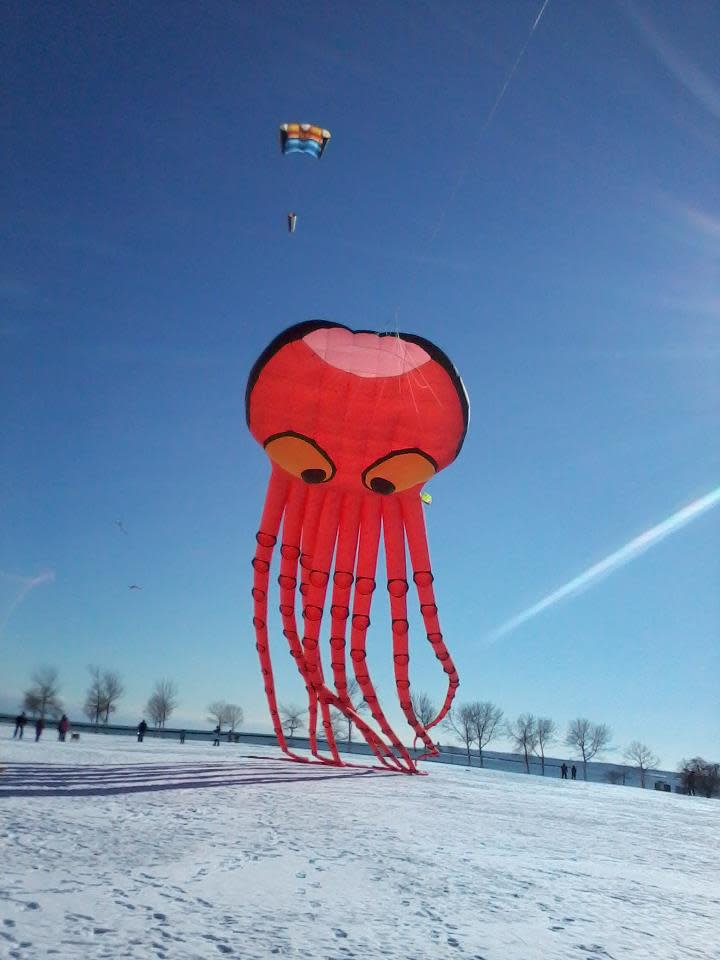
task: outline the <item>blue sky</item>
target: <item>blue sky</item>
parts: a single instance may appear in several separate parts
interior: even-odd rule
[[[407,330],[437,341],[456,363],[471,394],[472,420],[461,458],[432,482],[428,529],[444,632],[461,674],[460,699],[493,699],[512,717],[525,710],[554,717],[561,727],[578,714],[610,724],[618,749],[636,737],[654,747],[667,767],[694,753],[717,757],[720,612],[720,509],[711,509],[618,571],[489,644],[491,631],[720,483],[720,69],[716,50],[720,13],[716,4],[588,4],[551,0],[489,126],[485,122],[542,6],[539,2],[104,4],[51,5],[24,1],[6,4],[3,31],[5,73],[0,240],[0,503],[0,706],[13,710],[34,666],[57,665],[68,705],[81,704],[88,663],[119,669],[127,687],[118,718],[137,721],[155,679],[170,675],[180,687],[179,722],[203,723],[206,703],[221,696],[244,705],[248,728],[269,729],[252,639],[249,564],[268,473],[267,461],[244,427],[243,394],[251,363],[272,336],[291,323],[318,316],[354,327]],[[280,156],[276,125],[294,119],[321,123],[334,135],[323,160]],[[389,638],[381,615],[373,623],[371,662],[385,703],[394,703]],[[442,678],[417,631],[411,673],[414,684],[441,699]],[[300,700],[303,692],[278,636],[276,657],[283,700]],[[55,573],[16,604],[23,582],[47,569]],[[296,235],[285,232],[289,209],[299,214]]]

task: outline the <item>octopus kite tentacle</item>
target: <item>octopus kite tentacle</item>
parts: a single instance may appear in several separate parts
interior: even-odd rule
[[[256,647],[258,654],[275,735],[282,750],[293,759],[306,762],[306,758],[292,752],[287,745],[279,714],[274,682],[267,625],[267,597],[270,566],[282,515],[289,482],[286,478],[273,472],[269,486],[259,532],[256,535],[257,546],[252,563],[254,571],[254,584],[252,590],[254,605],[254,613],[253,622],[256,634]]]
[[[327,697],[319,645],[319,636],[330,572],[339,522],[339,495],[332,491],[311,490],[310,497],[316,497],[320,502],[320,512],[308,578],[303,615],[305,624],[303,642],[312,684],[320,703],[326,739],[334,761],[340,763],[338,752],[330,718],[330,704]]]
[[[300,592],[304,609],[309,588],[309,579],[312,566],[312,557],[322,503],[322,498],[312,495],[314,491],[310,487],[307,497],[301,533],[301,551],[299,560],[301,573]],[[317,690],[312,681],[308,693],[309,700],[308,721],[308,731],[311,753],[320,760],[317,738],[317,724],[318,702]],[[303,649],[308,670],[310,663],[305,643],[305,628],[303,625]]]
[[[415,583],[428,640],[448,677],[448,687],[444,702],[437,715],[427,726],[428,730],[440,723],[449,711],[459,684],[459,679],[456,668],[444,642],[439,622],[433,587],[434,578],[431,570],[421,501],[417,498],[403,498],[402,506],[403,516],[413,571],[413,579]]]
[[[284,628],[283,632],[290,646],[290,652],[295,660],[309,695],[313,692],[317,696],[321,690],[327,703],[333,705],[351,720],[366,739],[379,761],[385,766],[389,766],[385,756],[390,752],[364,721],[356,713],[343,691],[340,684],[336,682],[338,692],[336,697],[324,684],[314,686],[304,647],[300,640],[297,628],[295,604],[303,513],[309,489],[303,484],[291,479],[283,521],[282,542],[280,548],[280,572],[278,578],[280,590],[280,611]],[[357,536],[357,531],[352,546],[350,566],[354,565],[354,558]],[[328,763],[327,758],[318,755],[319,760]],[[306,582],[310,584],[309,576]]]
[[[349,698],[346,668],[346,631],[350,610],[351,590],[355,579],[354,572],[359,535],[360,515],[360,503],[357,499],[345,496],[342,504],[333,580],[333,587],[330,611],[331,617],[330,643],[331,651],[331,665],[334,683],[341,703],[342,712],[358,726],[378,760],[384,765],[398,769],[402,767],[392,752],[367,724],[358,716]]]
[[[414,713],[410,693],[409,666],[409,623],[407,617],[407,599],[408,587],[405,552],[405,539],[401,506],[402,496],[383,500],[383,529],[387,562],[387,587],[390,599],[394,670],[400,706],[417,738],[421,739],[431,755],[437,754],[437,749]]]
[[[407,749],[390,726],[380,706],[366,663],[366,636],[370,621],[370,611],[372,595],[376,587],[375,575],[381,527],[381,504],[376,500],[366,500],[363,505],[355,582],[354,586],[351,628],[351,648],[350,653],[355,676],[373,717],[384,734],[390,741],[408,769],[414,768],[414,764]]]

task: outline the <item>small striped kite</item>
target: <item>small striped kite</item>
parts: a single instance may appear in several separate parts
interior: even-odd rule
[[[297,123],[285,123],[280,126],[280,140],[282,153],[286,155],[296,153],[303,153],[319,159],[322,155],[331,137],[330,131],[314,125]]]

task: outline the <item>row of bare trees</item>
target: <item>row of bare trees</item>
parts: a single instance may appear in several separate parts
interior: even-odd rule
[[[236,728],[242,724],[244,717],[243,710],[241,706],[221,700],[216,700],[208,706],[208,721],[215,724],[221,728],[226,727],[231,733],[235,732]]]
[[[286,734],[291,737],[298,731],[304,729],[307,710],[294,704],[280,704],[281,724]],[[348,744],[352,744],[353,726],[352,721],[337,709],[333,708],[330,711],[330,722],[333,736],[337,740],[345,740]],[[355,712],[362,713],[368,710],[368,704],[364,699],[356,678],[351,678],[347,685],[347,697]],[[416,709],[416,715],[420,716]]]
[[[514,751],[522,755],[526,771],[530,771],[531,758],[538,757],[543,776],[548,746],[560,740],[556,723],[552,718],[524,713],[513,719],[505,719],[502,708],[488,701],[475,701],[457,705],[450,712],[445,720],[446,727],[459,739],[466,749],[468,763],[472,763],[472,747],[476,746],[480,764],[484,766],[486,748],[492,741],[503,737],[509,740]],[[606,724],[592,722],[586,718],[577,718],[569,723],[563,742],[578,753],[582,764],[584,779],[587,779],[587,763],[607,749],[613,734]],[[656,767],[660,761],[650,748],[638,741],[632,741],[625,750],[624,757],[639,773],[641,786],[645,788],[647,771]],[[304,728],[307,710],[294,704],[281,704],[280,712],[283,729],[290,737]],[[423,726],[427,726],[438,713],[431,699],[424,691],[411,694],[414,713]],[[332,732],[337,740],[345,733],[348,744],[352,742],[352,722],[334,708],[330,713]],[[362,697],[357,680],[352,680],[348,685],[348,696],[357,713],[366,710],[368,706]]]
[[[530,771],[531,758],[538,757],[544,776],[547,747],[560,740],[556,723],[550,718],[524,713],[513,719],[505,719],[502,708],[488,701],[474,701],[456,705],[448,715],[444,724],[465,746],[468,763],[472,762],[472,748],[476,745],[480,766],[484,766],[485,750],[492,741],[503,737],[509,740],[514,751],[522,755],[526,771]],[[94,725],[107,724],[125,690],[119,673],[92,665],[88,669],[91,676],[82,711]],[[58,717],[63,713],[58,670],[44,665],[31,674],[31,686],[24,692],[23,707],[31,716],[45,719]],[[587,763],[607,749],[612,733],[606,724],[592,722],[586,718],[577,718],[569,723],[563,742],[578,754],[582,762],[584,779],[587,779]],[[697,792],[710,797],[720,793],[720,766],[697,757],[680,765],[681,782],[688,792]],[[146,705],[145,712],[156,728],[163,729],[179,703],[177,686],[173,680],[161,679],[155,685]],[[638,771],[641,787],[645,788],[648,771],[657,768],[661,760],[646,744],[634,739],[624,750],[623,756],[627,764]],[[208,720],[234,733],[244,720],[242,707],[224,700],[216,700],[208,706]],[[291,704],[280,707],[282,726],[289,737],[304,728],[307,710]],[[413,711],[426,728],[438,713],[431,699],[425,692],[413,692],[412,698]],[[332,732],[336,739],[352,743],[353,725],[340,711],[333,709],[330,714]],[[348,684],[348,697],[356,712],[361,713],[369,709],[357,682],[354,678]]]
[[[468,762],[471,762],[471,749],[476,743],[480,765],[484,767],[484,751],[493,740],[503,737],[509,740],[514,751],[522,755],[526,771],[530,770],[531,757],[539,758],[544,776],[547,747],[560,739],[557,726],[553,719],[524,712],[515,718],[505,719],[503,710],[491,702],[475,701],[460,704],[453,708],[448,715],[446,725],[460,740],[466,748]],[[587,763],[609,746],[612,733],[606,724],[593,723],[586,718],[578,718],[569,723],[563,742],[578,753],[582,761],[584,778],[587,779]],[[644,746],[636,743],[638,754],[646,750],[655,762],[646,764],[645,769],[659,762]]]
[[[448,715],[447,726],[461,741],[467,750],[468,762],[471,762],[471,747],[476,743],[481,766],[484,766],[484,750],[493,739],[504,737],[509,740],[514,751],[523,756],[525,768],[528,773],[532,756],[539,758],[543,776],[545,772],[545,762],[548,746],[561,740],[555,720],[526,712],[513,719],[504,720],[503,710],[491,703],[477,701],[458,705]],[[579,755],[583,769],[583,777],[587,780],[587,763],[608,748],[612,735],[610,726],[581,717],[570,722],[561,741]],[[638,771],[641,786],[645,788],[647,771],[656,768],[661,760],[647,745],[634,739],[625,749],[623,755],[626,762]]]
[[[125,690],[121,676],[116,670],[105,670],[91,664],[88,668],[90,679],[83,705],[83,712],[93,725],[107,724]],[[23,694],[23,709],[34,717],[43,719],[60,717],[64,709],[60,696],[59,674],[56,668],[44,665],[31,674],[31,685]],[[156,728],[163,729],[179,702],[177,683],[170,679],[164,678],[156,682],[147,701],[144,712]],[[233,732],[243,723],[243,709],[237,704],[219,700],[209,705],[208,710],[210,721]]]

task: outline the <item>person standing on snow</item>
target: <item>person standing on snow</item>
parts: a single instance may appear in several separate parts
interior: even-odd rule
[[[45,726],[45,722],[43,718],[39,717],[36,721],[35,726],[35,742],[38,742],[40,739]]]
[[[574,782],[576,780],[577,770],[577,769],[574,763],[571,768],[571,777]]]
[[[27,717],[24,711],[16,717],[15,722],[15,729],[13,734],[13,738],[23,739],[24,728],[27,721]]]
[[[568,771],[568,767],[567,765],[564,761],[561,767],[561,778],[563,779],[567,779]]]
[[[148,726],[146,722],[143,718],[139,724],[137,730],[137,741],[142,743]]]
[[[220,724],[219,723],[213,731],[214,737],[213,746],[219,746],[220,742],[220,738],[221,730]]]
[[[61,742],[65,742],[67,732],[69,728],[69,721],[66,715],[63,714],[58,724],[58,738]]]

